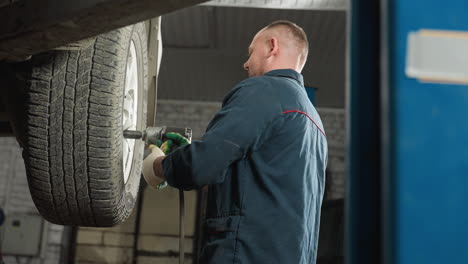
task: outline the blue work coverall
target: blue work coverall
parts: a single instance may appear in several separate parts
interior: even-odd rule
[[[249,78],[239,83],[225,98],[221,109],[215,116],[209,125],[203,138],[179,149],[167,156],[163,161],[163,169],[169,185],[180,189],[189,190],[209,185],[208,200],[205,224],[205,241],[202,247],[200,263],[243,263],[266,264],[274,263],[289,264],[310,264],[316,261],[319,230],[320,212],[325,183],[325,172],[327,161],[327,141],[320,117],[308,98],[303,83],[303,76],[292,69],[270,71],[262,76]]]

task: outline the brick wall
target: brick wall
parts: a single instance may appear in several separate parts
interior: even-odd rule
[[[133,247],[135,239],[138,239],[138,251],[142,253],[137,257],[137,263],[142,264],[159,263],[163,264],[178,263],[179,239],[179,223],[178,219],[179,215],[179,198],[177,189],[168,187],[162,190],[154,190],[150,188],[146,188],[144,192],[140,224],[140,232],[138,236],[135,236],[135,219],[137,211],[135,210],[126,222],[118,226],[111,228],[91,228],[81,227],[78,232],[75,264],[130,264],[133,260]],[[185,248],[186,258],[184,263],[188,264],[192,263],[190,257],[192,256],[195,227],[196,203],[196,191],[185,192]]]
[[[118,226],[111,228],[91,228],[83,227],[79,228],[77,235],[76,257],[75,262],[77,264],[99,264],[97,263],[119,264],[132,263],[133,253],[134,234],[135,210],[126,222]]]
[[[158,100],[157,111],[157,125],[161,125],[181,127],[190,127],[193,131],[193,139],[200,139],[204,133],[209,122],[217,111],[221,108],[221,103],[217,102],[205,102],[189,101],[167,100]]]
[[[140,238],[139,241],[139,249],[147,253],[148,256],[138,258],[138,264],[163,263],[178,263],[178,258],[174,255],[179,253],[179,194],[177,189],[171,188],[167,188],[158,191],[148,188],[145,193],[143,204]],[[192,263],[190,257],[193,253],[196,213],[196,191],[185,192],[185,219],[184,223],[185,233],[185,242],[184,246],[186,255],[185,263],[189,264]]]
[[[344,197],[345,185],[344,177],[345,159],[345,113],[344,109],[336,108],[317,108],[320,114],[326,131],[329,148],[329,160],[327,172],[327,194],[326,199],[336,199]],[[188,101],[166,100],[158,100],[157,117],[157,125],[177,126],[182,127],[187,126],[193,128],[193,139],[200,139],[204,132],[209,122],[217,111],[221,108],[221,103],[217,102],[200,102]]]
[[[11,215],[39,215],[30,195],[23,160],[21,154],[21,149],[14,138],[0,138],[0,206],[4,209],[6,216]],[[59,264],[60,260],[63,228],[64,227],[52,224],[47,224],[47,242],[45,246],[44,254],[43,258],[37,257],[4,256],[4,260],[6,264],[26,263],[35,264]],[[8,244],[7,239],[2,244]]]
[[[325,199],[335,199],[344,198],[345,192],[345,137],[346,133],[345,124],[345,113],[344,109],[332,108],[317,108],[320,115],[327,134],[327,137],[329,153],[327,171],[327,190]]]

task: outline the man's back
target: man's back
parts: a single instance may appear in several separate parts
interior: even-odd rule
[[[154,148],[143,164],[143,175],[150,186],[156,186],[166,180],[169,185],[179,189],[188,190],[210,185],[205,226],[206,233],[200,263],[314,263],[316,258],[320,211],[324,189],[327,148],[325,133],[319,116],[307,97],[303,84],[303,78],[300,74],[306,62],[308,53],[308,39],[303,29],[290,21],[278,20],[257,32],[248,48],[249,56],[243,67],[251,78],[239,83],[225,98],[222,109],[215,115],[202,139],[180,148],[167,156],[159,149]]]
[[[327,159],[327,144],[322,124],[316,111],[308,99],[302,83],[302,76],[293,70],[274,70],[263,76],[249,79],[241,83],[226,97],[223,107],[206,130],[209,137],[211,130],[223,130],[228,140],[242,149],[241,153],[224,171],[223,181],[209,186],[205,239],[200,263],[315,263],[318,237],[320,210],[325,184],[325,170]],[[228,120],[223,116],[237,110],[250,115]],[[234,126],[223,122],[236,123],[239,130],[250,129],[250,133],[243,133],[239,131],[228,131]]]

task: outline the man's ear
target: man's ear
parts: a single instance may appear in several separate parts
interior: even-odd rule
[[[271,37],[268,42],[269,48],[269,56],[276,55],[279,53],[279,42],[277,38],[275,37]]]

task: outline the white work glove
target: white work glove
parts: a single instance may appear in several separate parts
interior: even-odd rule
[[[149,147],[151,151],[151,154],[146,157],[143,162],[142,174],[143,174],[145,181],[152,187],[156,189],[159,189],[165,186],[165,179],[161,177],[163,176],[161,175],[156,175],[155,171],[154,170],[154,163],[156,159],[165,155],[161,149],[154,145],[150,145]]]

